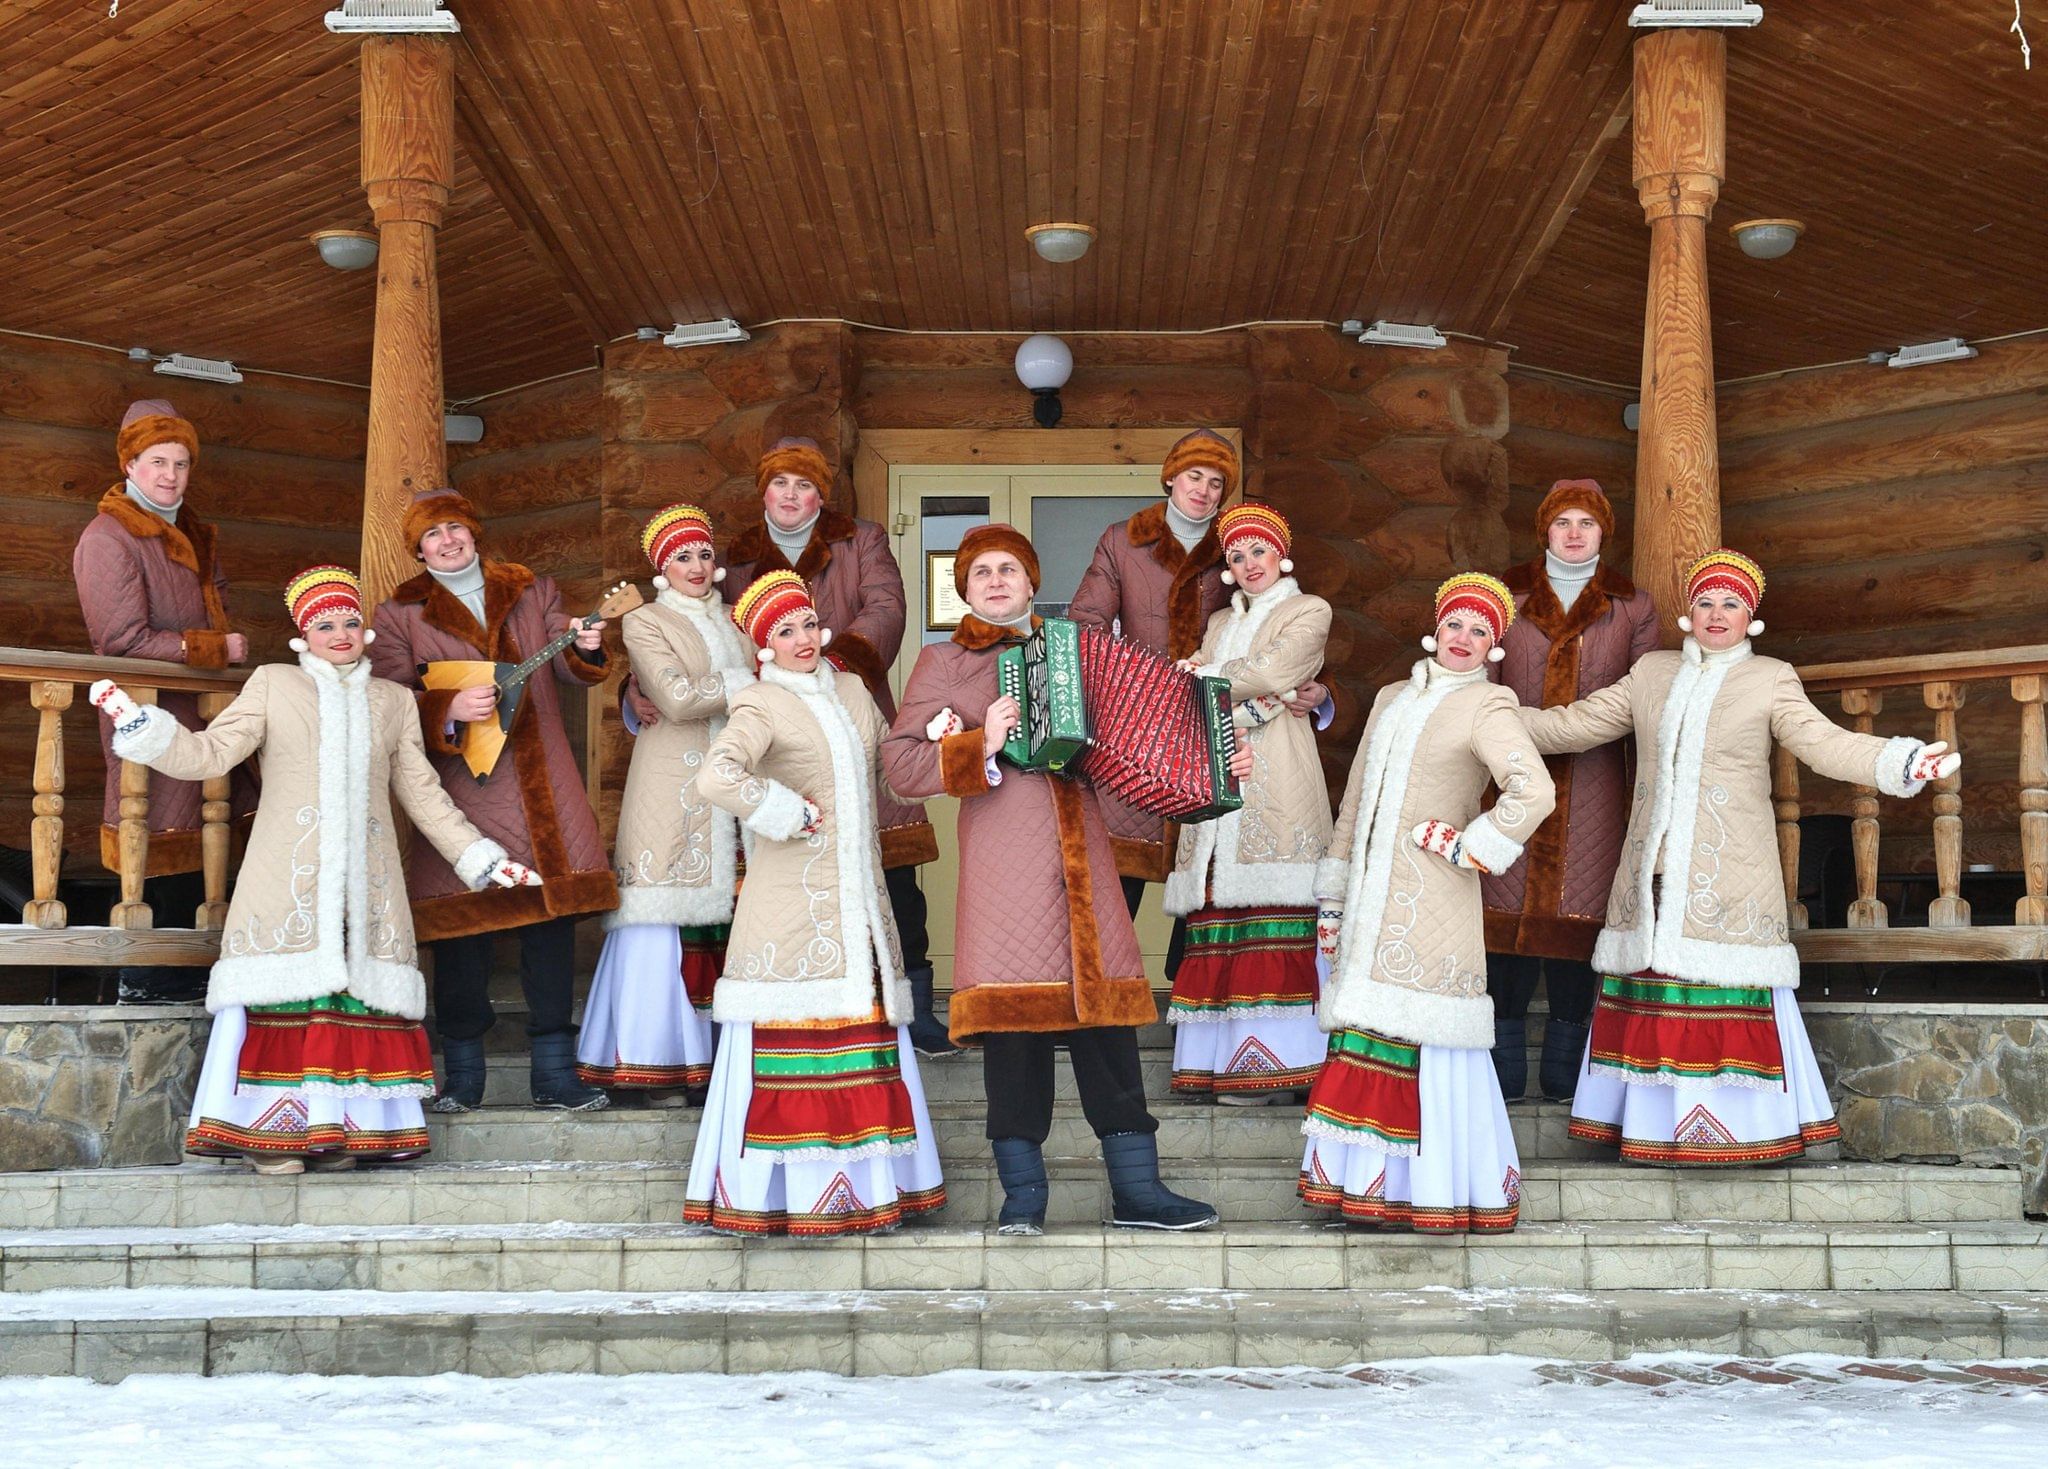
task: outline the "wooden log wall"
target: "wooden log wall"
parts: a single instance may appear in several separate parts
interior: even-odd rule
[[[1901,371],[1862,363],[1737,384],[1720,393],[1723,517],[1727,543],[1755,554],[1768,572],[1763,649],[1805,663],[1953,651],[2039,641],[2048,593],[2048,340],[2036,337],[1983,346],[1975,359]],[[1973,686],[1960,716],[1967,861],[2012,870],[2018,865],[2017,711],[2006,688]],[[1932,869],[1929,802],[1882,802],[1883,868]],[[1876,721],[1877,733],[1932,737],[1935,716],[1919,699],[1893,695]],[[1804,810],[1847,812],[1849,791],[1810,775],[1801,783]],[[1821,705],[1839,718],[1834,698]]]
[[[1603,547],[1603,561],[1627,571],[1632,559],[1636,435],[1623,425],[1623,410],[1635,395],[1630,391],[1556,377],[1518,367],[1508,371],[1510,426],[1505,439],[1510,486],[1506,516],[1511,564],[1540,558],[1545,544],[1534,522],[1543,497],[1558,479],[1591,478],[1598,481],[1614,506],[1617,524],[1613,541]]]
[[[165,397],[196,425],[202,447],[187,495],[194,512],[218,527],[220,554],[231,585],[226,602],[232,626],[250,637],[252,662],[286,658],[292,629],[281,598],[292,572],[323,560],[353,565],[359,546],[367,401],[360,389],[257,375],[234,387],[170,378],[104,350],[0,334],[0,516],[8,530],[0,539],[0,644],[90,653],[71,569],[72,550],[104,491],[121,481],[114,439],[125,407],[136,398]],[[99,795],[104,775],[97,732],[82,702],[66,715],[67,844],[71,866],[97,868]],[[0,845],[26,846],[35,722],[25,700],[0,706]]]

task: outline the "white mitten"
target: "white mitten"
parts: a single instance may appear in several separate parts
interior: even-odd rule
[[[935,743],[949,736],[961,732],[964,726],[957,714],[948,706],[938,711],[928,723],[926,729],[927,738]]]
[[[1410,835],[1418,846],[1437,855],[1453,865],[1470,870],[1485,872],[1490,871],[1465,850],[1460,830],[1446,823],[1432,820],[1418,825]]]
[[[800,835],[814,835],[819,831],[822,823],[822,811],[816,803],[808,798],[803,799],[805,818],[804,824],[800,829]]]
[[[141,708],[115,681],[103,679],[92,684],[89,689],[89,701],[120,730],[141,715]]]
[[[1318,951],[1328,964],[1334,965],[1337,952],[1343,915],[1343,906],[1332,901],[1326,901],[1319,905],[1316,926],[1316,941]]]
[[[508,888],[524,886],[535,887],[543,885],[540,875],[521,863],[507,859],[497,864],[490,874],[490,881],[497,886]]]
[[[1959,752],[1949,752],[1946,742],[1938,741],[1923,746],[1910,765],[1907,776],[1910,781],[1927,782],[1946,778],[1960,768],[1962,757]]]

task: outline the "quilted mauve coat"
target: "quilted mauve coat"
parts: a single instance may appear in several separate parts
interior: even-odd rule
[[[906,625],[906,600],[902,577],[882,526],[824,509],[794,567],[768,533],[764,521],[750,525],[736,536],[726,554],[726,596],[735,601],[752,581],[773,570],[792,569],[805,580],[823,625],[833,631],[829,654],[838,665],[859,675],[886,721],[894,716],[895,702],[888,679],[901,647]],[[937,859],[936,838],[921,806],[882,790],[877,792],[881,850],[885,868],[919,865]]]
[[[573,644],[530,679],[510,739],[487,783],[475,780],[461,757],[461,730],[452,741],[445,734],[452,691],[421,692],[417,665],[428,661],[492,659],[516,664],[543,647],[570,624],[554,581],[517,565],[485,558],[485,626],[480,626],[461,602],[425,572],[402,585],[376,610],[370,656],[377,674],[415,690],[425,747],[456,807],[484,833],[542,876],[544,886],[471,892],[438,853],[415,844],[407,870],[415,925],[422,942],[514,928],[555,918],[610,911],[617,906],[617,889],[577,763],[567,740],[556,682],[600,683],[606,667],[580,655]]]
[[[1069,619],[1106,629],[1119,623],[1121,635],[1176,660],[1194,655],[1212,616],[1226,604],[1230,592],[1222,580],[1222,552],[1213,524],[1192,551],[1185,551],[1167,527],[1165,498],[1104,531],[1067,611]],[[1099,798],[1113,843],[1118,869],[1126,876],[1164,882],[1173,868],[1178,826],[1162,817],[1135,810],[1106,795]]]
[[[621,618],[622,640],[643,695],[656,704],[661,718],[636,737],[622,800],[613,858],[621,905],[605,918],[605,928],[644,923],[702,926],[727,922],[732,916],[739,844],[736,819],[690,792],[710,742],[724,729],[729,697],[755,683],[757,666],[751,643],[742,637],[719,597],[692,598],[671,588],[660,590],[653,604],[634,609]]]
[[[1000,647],[1014,636],[969,614],[950,642],[928,646],[921,654],[884,747],[884,769],[891,787],[913,798],[945,794],[961,797],[955,972],[948,1024],[953,1040],[967,1043],[987,1033],[1065,1030],[1150,1023],[1158,1017],[1135,934],[1123,901],[1109,836],[1092,787],[1079,779],[997,765],[999,781],[989,782],[983,748],[984,713],[998,695],[996,663]],[[961,719],[961,731],[934,742],[926,733],[935,715],[948,707]]]
[[[1628,818],[1630,746],[1626,738],[1573,755],[1550,756],[1545,760],[1557,792],[1557,808],[1531,839],[1522,862],[1482,879],[1487,949],[1493,952],[1588,960],[1604,918]],[[1517,616],[1501,643],[1506,656],[1491,675],[1531,708],[1555,707],[1592,694],[1622,678],[1638,659],[1658,647],[1657,617],[1649,594],[1603,563],[1567,610],[1561,605],[1540,561],[1511,568],[1505,579],[1515,596]]]
[[[1480,1049],[1493,1045],[1494,1015],[1487,989],[1479,874],[1422,849],[1412,840],[1415,827],[1434,819],[1463,829],[1465,850],[1491,872],[1508,868],[1554,805],[1554,789],[1512,694],[1485,679],[1484,667],[1454,674],[1432,658],[1416,663],[1409,679],[1379,691],[1353,764],[1326,858],[1318,871],[1317,894],[1343,907],[1338,953],[1317,1014],[1325,1031],[1362,1027],[1415,1044]],[[1500,792],[1490,812],[1479,812],[1490,777]]]

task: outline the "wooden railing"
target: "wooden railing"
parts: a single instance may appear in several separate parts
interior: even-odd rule
[[[1804,958],[1821,962],[2048,961],[2048,730],[2044,730],[2044,693],[2048,693],[2048,645],[2038,644],[1982,651],[1807,666],[1798,670],[1807,690],[1824,707],[1826,694],[1839,694],[1842,712],[1859,731],[1870,732],[1890,690],[1918,688],[1921,703],[1934,714],[1933,736],[1961,751],[1958,722],[1969,684],[1996,681],[2008,684],[2019,713],[2019,815],[2023,890],[2008,923],[2002,913],[1988,923],[1976,921],[1961,892],[1964,869],[1964,777],[1985,781],[1991,774],[1966,759],[1964,770],[1932,785],[1931,815],[1936,891],[1925,928],[1891,929],[1886,904],[1878,898],[1880,830],[1878,793],[1871,787],[1855,786],[1850,809],[1856,892],[1843,929],[1811,929],[1798,891],[1800,790],[1798,764],[1781,748],[1774,758],[1774,801],[1781,865],[1794,938]]]
[[[115,678],[138,703],[154,703],[161,691],[197,693],[201,715],[209,720],[226,706],[249,675],[246,669],[208,671],[156,660],[110,658],[0,646],[0,682],[26,685],[30,706],[38,712],[30,838],[33,895],[19,925],[0,924],[0,964],[91,965],[212,963],[225,922],[230,850],[230,779],[226,776],[203,783],[201,848],[205,897],[193,929],[156,929],[143,890],[149,840],[149,769],[130,762],[121,763],[118,831],[120,895],[105,927],[73,927],[58,892],[65,845],[66,779],[64,757],[65,714],[76,704],[95,726],[102,717],[80,696],[97,678]],[[100,827],[102,792],[95,786],[89,805],[93,829]]]

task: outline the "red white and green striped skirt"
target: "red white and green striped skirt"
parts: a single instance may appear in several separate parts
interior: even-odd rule
[[[1667,1165],[1748,1166],[1796,1158],[1812,1147],[1839,1140],[1840,1132],[1792,990],[1674,978],[1646,970],[1630,976],[1604,975],[1568,1128],[1575,1138],[1616,1146],[1625,1160]]]
[[[367,1157],[406,1158],[426,1153],[429,1144],[421,1101],[435,1091],[429,1040],[421,1023],[372,1009],[346,993],[295,1003],[228,1008],[215,1017],[188,1127],[185,1150],[207,1156],[269,1155],[341,1152]]]
[[[933,1132],[907,1033],[877,1012],[864,1019],[806,1024],[727,1024],[720,1028],[717,1055],[686,1192],[684,1220],[732,1233],[825,1236],[879,1231],[943,1206],[945,1194]]]
[[[1329,1042],[1315,1021],[1318,980],[1314,908],[1287,907],[1243,908],[1203,907],[1187,916],[1185,951],[1174,981],[1167,1019],[1176,1027],[1172,1085],[1175,1091],[1210,1094],[1271,1092],[1307,1089],[1316,1078]]]

